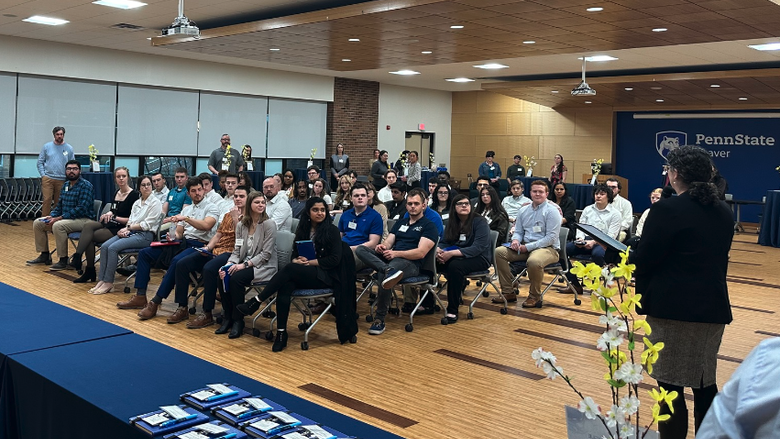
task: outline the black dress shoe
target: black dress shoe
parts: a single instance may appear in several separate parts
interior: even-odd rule
[[[27,265],[34,265],[38,264],[51,265],[52,261],[51,257],[49,253],[41,253],[38,257],[32,260],[25,261]]]
[[[231,340],[232,339],[238,338],[242,336],[244,331],[245,323],[242,318],[242,320],[238,320],[234,322],[231,330],[228,336]]]
[[[116,269],[116,272],[126,277],[130,276],[131,274],[135,273],[135,266],[129,266],[127,267],[121,267]]]
[[[89,281],[96,281],[96,274],[95,267],[85,267],[83,274],[79,277],[73,280],[73,283],[85,283]]]
[[[279,352],[283,350],[287,346],[288,334],[286,330],[284,331],[277,331],[276,337],[274,343],[272,347],[272,352]]]
[[[255,297],[242,304],[237,305],[236,308],[239,312],[245,316],[249,316],[252,315],[258,311],[262,303],[257,297]]]
[[[228,333],[233,325],[233,321],[225,318],[224,317],[221,325],[216,331],[215,329],[215,334],[224,334]]]
[[[447,315],[441,319],[441,324],[443,325],[447,325],[456,323],[458,320],[458,315],[452,316]]]

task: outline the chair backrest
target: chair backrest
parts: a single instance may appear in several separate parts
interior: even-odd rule
[[[387,222],[387,228],[389,234],[397,221],[394,219],[388,219]]]
[[[569,231],[569,229],[565,227],[561,227],[559,234],[560,256],[559,260],[564,271],[568,271],[569,267],[569,260],[566,251],[566,247]]]
[[[291,223],[290,230],[294,235],[297,230],[300,219],[296,218],[292,218]]]
[[[490,250],[491,249],[490,255],[489,262],[492,265],[494,261],[494,256],[499,234],[498,231],[490,230],[489,235],[489,240],[491,244]]]
[[[341,213],[337,213],[334,217],[333,220],[333,224],[337,226],[338,228],[339,221],[341,217],[342,214]]]
[[[279,230],[276,235],[276,248],[278,264],[278,270],[281,271],[291,260],[292,252],[294,243],[295,235],[291,232],[284,230]]]
[[[423,261],[422,270],[427,274],[431,274],[431,283],[436,284],[438,283],[437,267],[436,260],[436,251],[440,237],[436,239],[432,248],[426,255]]]
[[[103,206],[101,210],[99,215],[101,216],[104,214],[108,213],[111,209],[112,206],[111,203],[108,203],[104,206]]]
[[[94,215],[95,221],[99,221],[101,209],[103,202],[100,200],[94,200],[93,205]]]

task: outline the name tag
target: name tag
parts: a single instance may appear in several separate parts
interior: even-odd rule
[[[348,224],[348,228],[354,230],[357,228],[357,223],[354,221],[350,221]]]
[[[541,233],[542,232],[542,228],[539,226],[534,226],[533,228],[533,232],[537,233]]]
[[[459,241],[466,241],[467,239],[466,235],[464,234],[460,234]]]
[[[67,186],[63,188],[65,189],[64,190],[67,192],[69,191],[69,187]]]
[[[238,247],[240,247],[244,245],[244,239],[236,239],[235,241],[235,245]]]
[[[171,195],[168,197],[168,201],[173,201],[174,198],[173,195]]]
[[[448,214],[443,214],[442,216],[442,220],[447,220],[449,218],[449,214],[447,213]]]
[[[492,219],[489,217],[484,217],[486,220],[488,225],[492,223]]]
[[[407,232],[409,228],[409,226],[407,225],[403,225],[399,227],[399,232]]]
[[[495,168],[496,167],[492,166],[489,168],[491,171],[495,170]]]
[[[253,164],[251,163],[246,163],[247,167],[248,172],[249,171],[253,171]]]
[[[349,201],[345,200],[343,200],[342,203],[342,205],[346,207],[347,206],[349,206]]]
[[[398,214],[393,217],[394,220],[398,220],[400,218],[400,214]]]
[[[222,169],[223,170],[227,170],[225,171],[229,170],[229,165],[228,165],[224,163],[223,163],[221,167]]]
[[[339,163],[343,163],[345,161],[343,159],[339,159]]]
[[[66,157],[68,156],[68,152],[67,151],[63,151],[63,155]]]

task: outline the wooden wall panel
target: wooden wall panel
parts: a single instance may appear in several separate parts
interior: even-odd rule
[[[513,162],[512,157],[516,154],[535,157],[537,164],[534,174],[541,177],[548,176],[556,153],[563,155],[570,175],[569,182],[579,182],[583,173],[589,172],[591,161],[596,158],[611,159],[612,153],[613,109],[566,109],[559,111],[533,103],[486,91],[453,93],[452,146],[450,169],[453,178],[465,179],[469,172],[476,177],[476,169],[484,160],[484,151],[491,150],[496,152],[495,160],[505,171]]]

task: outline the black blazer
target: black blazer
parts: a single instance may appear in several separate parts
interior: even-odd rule
[[[636,291],[642,295],[639,313],[655,317],[680,321],[729,324],[732,318],[726,281],[729,253],[734,231],[734,222],[731,211],[726,203],[721,201],[714,205],[705,206],[694,200],[686,192],[679,196],[661,200],[651,206],[644,228],[641,243],[635,256],[636,270]]]
[[[576,208],[575,203],[571,197],[569,196],[564,198],[559,206],[562,211],[562,217],[568,221],[563,226],[569,228],[569,233],[566,240],[573,240],[576,232],[576,228],[574,225],[576,222]]]

